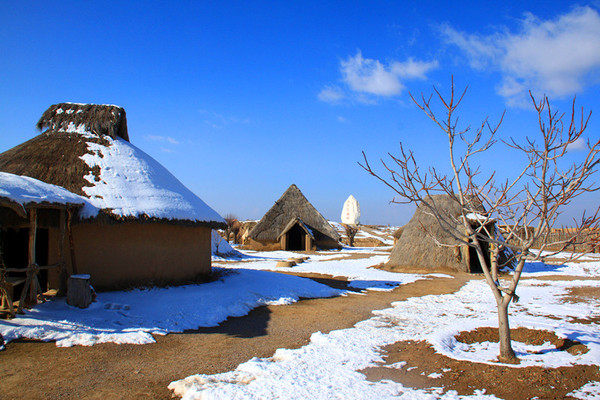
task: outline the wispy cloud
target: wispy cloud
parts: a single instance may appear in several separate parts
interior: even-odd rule
[[[509,105],[520,105],[530,88],[534,93],[545,93],[552,96],[561,97],[570,96],[583,89],[600,81],[600,15],[596,10],[589,7],[578,7],[567,13],[559,16],[552,20],[541,20],[531,14],[525,14],[518,32],[511,32],[504,28],[491,35],[470,34],[458,31],[448,25],[442,26],[442,33],[446,41],[457,46],[467,57],[471,66],[476,69],[495,69],[501,72],[502,80],[498,87],[498,93],[506,98]]]
[[[177,145],[179,144],[179,141],[174,138],[169,136],[152,135],[148,135],[145,137],[149,140],[160,142],[165,142],[170,144]]]
[[[341,77],[344,87],[336,86],[327,86],[317,95],[320,100],[331,103],[337,103],[349,97],[355,100],[366,103],[372,103],[375,97],[391,97],[399,95],[405,90],[405,81],[413,79],[426,79],[428,72],[438,67],[438,61],[421,61],[410,58],[404,62],[392,61],[387,64],[375,59],[364,58],[360,50],[355,55],[340,61],[340,69]]]
[[[246,124],[250,123],[250,118],[241,118],[234,116],[228,116],[212,111],[204,109],[200,109],[199,113],[204,116],[203,122],[209,126],[215,129],[220,129],[227,125],[232,124]]]
[[[323,89],[318,95],[318,99],[325,102],[332,103],[337,103],[341,101],[345,96],[343,91],[340,87],[328,86]]]
[[[586,140],[580,137],[574,142],[567,147],[568,152],[569,151],[582,151],[588,149],[588,144]]]

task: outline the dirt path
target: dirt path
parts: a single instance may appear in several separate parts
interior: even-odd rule
[[[87,347],[57,348],[54,343],[42,343],[34,341],[9,342],[5,351],[0,352],[0,399],[26,398],[31,399],[71,399],[140,398],[167,399],[171,398],[167,385],[172,381],[198,373],[210,374],[229,371],[253,357],[269,357],[279,348],[298,348],[308,343],[311,334],[317,331],[326,332],[350,327],[371,316],[371,311],[388,307],[391,302],[422,295],[450,293],[458,290],[471,276],[459,273],[455,279],[437,278],[404,285],[391,292],[370,292],[366,295],[357,294],[329,299],[303,300],[292,305],[259,307],[246,316],[227,320],[218,327],[203,329],[193,332],[156,337],[157,343],[148,345],[126,345],[104,344]],[[344,286],[344,282],[321,276],[317,279],[333,286]]]

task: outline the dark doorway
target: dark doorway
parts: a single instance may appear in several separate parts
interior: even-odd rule
[[[301,251],[305,250],[305,239],[306,233],[297,223],[287,232],[288,238],[288,250],[292,250]]]
[[[470,273],[483,273],[482,265],[481,265],[476,249],[473,247],[469,246],[469,256],[470,261],[469,270]],[[489,267],[490,266],[491,258],[490,260],[489,244],[486,242],[481,243],[483,252],[484,252],[484,257]]]
[[[4,262],[7,268],[25,268],[28,266],[29,248],[29,228],[15,229],[8,228],[2,231],[0,235],[0,245],[2,249],[2,254]],[[38,229],[36,237],[36,263],[41,266],[48,265],[49,244],[48,243],[49,237],[47,229]],[[43,291],[47,290],[48,281],[47,270],[41,270],[38,275],[38,280]],[[19,298],[24,285],[20,285],[14,288],[13,298]],[[11,272],[11,276],[21,276],[25,277],[27,273],[17,273]]]

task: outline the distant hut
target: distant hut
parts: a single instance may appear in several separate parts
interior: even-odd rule
[[[305,197],[295,184],[292,184],[250,232],[248,246],[253,248],[274,250],[275,249],[304,251],[319,248],[340,248],[340,236],[335,230]]]
[[[474,248],[460,243],[444,231],[434,216],[420,203],[411,219],[402,229],[385,268],[392,270],[401,270],[405,268],[446,269],[475,273],[483,272]],[[447,195],[436,195],[431,197],[437,208],[451,219],[455,220],[460,230],[462,226],[461,217],[461,206]],[[492,222],[487,228],[490,232],[494,232],[494,227]],[[484,212],[483,206],[474,208],[480,212]],[[432,237],[435,237],[443,246],[438,246]],[[489,250],[486,244],[484,249],[489,259]]]
[[[77,214],[72,226],[73,254],[68,258],[69,272],[91,274],[91,284],[100,289],[111,289],[135,285],[172,284],[187,282],[209,273],[211,269],[211,229],[226,228],[225,220],[188,189],[160,164],[129,142],[125,110],[121,106],[62,103],[51,106],[42,116],[37,125],[43,132],[34,138],[0,154],[0,171],[32,177],[47,183],[60,186],[87,199],[89,204]]]

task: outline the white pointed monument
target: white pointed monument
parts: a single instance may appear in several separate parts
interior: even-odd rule
[[[341,216],[341,222],[345,224],[356,225],[360,224],[360,207],[358,202],[354,196],[350,195],[344,204]]]

